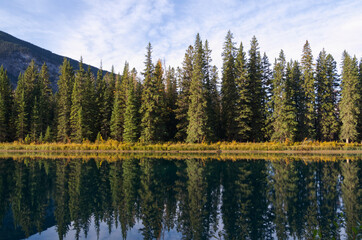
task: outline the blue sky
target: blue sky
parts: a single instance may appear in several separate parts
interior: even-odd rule
[[[285,0],[268,0],[264,1],[250,0],[202,0],[198,1],[192,0],[178,1],[162,0],[38,0],[0,0],[0,30],[59,54],[79,60],[82,55],[85,62],[98,67],[102,59],[104,69],[109,70],[113,64],[117,72],[122,70],[126,60],[140,72],[143,68],[145,48],[149,41],[153,47],[153,60],[161,59],[167,64],[175,67],[181,65],[186,48],[193,43],[196,33],[200,33],[202,40],[208,39],[214,64],[221,68],[222,64],[221,53],[226,32],[230,29],[238,46],[242,40],[245,50],[249,50],[250,40],[254,34],[257,38],[262,52],[266,52],[272,64],[282,48],[288,59],[300,60],[303,44],[309,39],[315,60],[323,47],[340,63],[343,50],[347,50],[350,54],[355,55],[360,59],[362,55],[362,0],[307,0],[303,1]]]

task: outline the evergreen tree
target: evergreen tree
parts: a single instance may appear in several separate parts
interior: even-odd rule
[[[274,104],[273,119],[274,132],[272,136],[272,140],[284,141],[288,139],[293,141],[295,137],[296,127],[295,104],[293,100],[293,95],[291,69],[291,64],[288,64],[288,70],[287,72],[285,57],[282,49],[278,58],[275,63],[273,77],[273,100]]]
[[[84,124],[83,126],[84,138],[94,141],[98,132],[96,128],[97,124],[97,118],[94,117],[97,116],[98,110],[97,112],[96,101],[96,88],[95,90],[96,85],[95,81],[96,81],[94,76],[89,65],[88,64],[88,69],[85,76],[85,80],[84,84],[83,95],[82,109],[84,117]]]
[[[187,137],[186,141],[190,143],[195,142],[199,143],[203,141],[208,141],[207,137],[209,136],[210,129],[209,129],[206,109],[207,107],[207,102],[205,97],[204,80],[205,76],[204,69],[204,54],[201,40],[199,34],[197,34],[194,47],[194,66],[192,74],[192,78],[190,88],[190,104],[188,112],[189,123],[187,131]]]
[[[262,75],[262,70],[261,59],[258,41],[254,35],[251,41],[251,47],[249,51],[249,59],[246,66],[248,74],[248,80],[250,84],[249,87],[249,93],[252,97],[250,104],[250,108],[252,113],[251,118],[250,125],[251,129],[250,136],[250,140],[256,141],[260,141],[264,139],[264,135],[263,131],[265,122],[263,120],[264,112],[265,108],[263,106],[263,100],[265,97],[265,93],[263,88]]]
[[[329,141],[333,140],[337,137],[338,127],[339,127],[337,113],[336,111],[337,101],[336,87],[338,87],[338,82],[336,70],[336,64],[333,58],[329,53],[328,56],[324,48],[320,53],[317,60],[316,71],[316,99],[317,121],[316,127],[317,139],[324,141]]]
[[[37,89],[38,89],[39,119],[40,126],[39,129],[40,132],[45,133],[47,127],[53,125],[54,111],[54,106],[53,95],[49,79],[48,66],[44,63],[42,66],[38,76]]]
[[[186,52],[184,57],[182,69],[178,69],[178,88],[179,88],[176,106],[177,106],[175,112],[176,118],[178,122],[176,128],[177,126],[177,132],[175,138],[180,141],[185,141],[187,136],[187,129],[189,124],[188,113],[189,108],[190,104],[190,87],[193,69],[194,50],[193,46],[189,46]]]
[[[97,74],[95,82],[94,101],[94,105],[93,107],[95,115],[94,120],[94,130],[93,128],[94,133],[100,134],[101,136],[101,130],[102,122],[103,118],[101,110],[104,105],[105,97],[105,93],[107,86],[107,85],[105,81],[103,81],[103,73],[102,64],[97,72]]]
[[[297,126],[295,138],[295,140],[299,141],[303,140],[305,135],[304,128],[304,114],[305,104],[303,98],[304,100],[304,91],[302,87],[302,75],[299,62],[295,61],[294,62],[289,64],[292,66],[290,78],[292,86],[293,94],[292,100],[294,101],[295,110]]]
[[[207,125],[209,126],[210,130],[209,134],[208,139],[215,141],[218,137],[220,133],[220,109],[219,94],[217,88],[217,83],[218,79],[217,70],[216,66],[211,66],[211,51],[208,46],[208,42],[206,39],[205,43],[204,56],[205,67],[204,65],[205,77],[205,96],[207,103],[207,117],[208,121]]]
[[[11,124],[10,120],[12,111],[12,91],[9,78],[8,77],[7,72],[3,67],[1,64],[0,71],[0,142],[3,142],[11,140],[12,130]]]
[[[121,141],[122,140],[123,128],[123,115],[121,105],[122,107],[123,103],[121,96],[121,89],[120,85],[121,85],[119,74],[116,79],[115,88],[115,95],[113,104],[113,108],[110,123],[110,133],[112,138],[116,140]]]
[[[42,131],[41,130],[41,118],[39,110],[40,109],[39,102],[37,99],[37,96],[35,96],[31,117],[32,120],[31,125],[30,132],[32,141],[34,141],[38,140],[38,138]]]
[[[273,90],[272,92],[273,87],[272,82],[272,72],[270,69],[271,63],[270,65],[269,60],[266,54],[264,52],[261,64],[262,66],[262,76],[263,92],[265,93],[263,101],[264,113],[263,119],[264,121],[264,129],[263,131],[264,135],[264,139],[269,140],[271,139],[273,129],[272,124],[273,107],[273,103],[272,100],[271,102]]]
[[[236,76],[235,62],[236,54],[236,49],[234,45],[232,32],[228,31],[224,44],[222,56],[223,58],[222,76],[221,89],[221,102],[222,132],[224,134],[223,138],[229,141],[235,139],[238,134],[238,124],[236,120],[237,116],[238,116],[237,105],[238,94],[235,80]]]
[[[343,52],[342,71],[341,96],[340,107],[339,105],[340,113],[340,118],[342,123],[340,136],[341,140],[346,140],[346,142],[353,141],[357,139],[358,135],[357,129],[358,117],[360,110],[359,106],[361,97],[359,93],[358,84],[358,72],[357,61],[355,57],[353,58],[345,51]]]
[[[135,93],[135,80],[130,80],[127,88],[126,107],[124,117],[124,133],[123,140],[126,142],[136,142],[138,139],[138,122],[139,124],[138,117],[138,111],[136,98]],[[137,77],[135,75],[131,77],[133,78]]]
[[[25,88],[24,83],[24,76],[20,73],[16,90],[15,91],[15,97],[14,102],[15,100],[16,114],[15,126],[16,128],[16,138],[19,139],[24,139],[27,133],[28,123],[28,113],[26,110]]]
[[[111,134],[110,125],[112,113],[114,102],[115,82],[115,78],[114,69],[112,66],[112,70],[111,73],[107,73],[103,78],[102,80],[104,87],[104,99],[102,103],[100,100],[100,110],[99,110],[101,118],[100,121],[101,126],[100,127],[100,132],[103,138],[106,140],[110,137]]]
[[[145,78],[144,80],[142,98],[141,112],[142,116],[141,125],[142,129],[141,134],[141,141],[146,142],[156,142],[164,140],[166,135],[164,110],[165,108],[165,94],[163,80],[163,71],[161,62],[159,59],[154,70],[151,57],[151,45],[149,44],[147,48],[146,60],[145,63],[146,67],[144,73]]]
[[[307,40],[303,48],[303,52],[301,61],[301,65],[303,80],[303,90],[305,94],[304,96],[305,106],[304,124],[305,132],[305,137],[311,139],[315,139],[315,84],[313,66],[313,58],[312,53],[309,42]]]
[[[237,135],[234,139],[241,141],[246,141],[251,139],[251,132],[252,128],[251,123],[253,114],[253,110],[251,108],[252,95],[251,88],[250,80],[248,76],[246,62],[245,53],[243,50],[243,46],[241,41],[235,65],[236,67],[236,77],[235,81],[237,86],[237,93],[238,97],[236,101],[237,104],[236,109],[237,116],[236,114],[235,120],[237,123],[237,130],[238,128]]]
[[[175,69],[170,67],[169,67],[167,71],[166,72],[166,77],[165,96],[166,108],[165,119],[166,121],[165,126],[166,124],[167,139],[168,141],[174,139],[175,135],[177,131],[176,124],[176,114],[175,114],[177,99],[177,86],[175,73]]]
[[[58,82],[57,106],[57,140],[60,141],[65,142],[70,140],[71,129],[70,126],[70,117],[72,101],[72,92],[74,85],[74,73],[69,61],[65,57],[63,63],[60,69],[60,74]]]
[[[84,119],[85,119],[82,113],[82,107],[83,101],[85,101],[84,97],[85,79],[85,71],[84,71],[82,59],[81,59],[79,63],[79,68],[75,76],[75,77],[72,94],[71,96],[72,104],[71,102],[70,123],[72,141],[81,142],[85,136],[84,135],[84,128],[83,130]]]

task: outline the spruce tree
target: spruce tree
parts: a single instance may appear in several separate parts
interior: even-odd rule
[[[175,69],[170,67],[169,67],[165,74],[166,76],[165,94],[165,98],[166,110],[165,117],[166,123],[165,121],[167,137],[166,140],[171,141],[169,140],[173,140],[177,131],[176,125],[177,125],[175,112],[176,108],[177,96],[177,89],[176,76]]]
[[[84,97],[85,79],[85,71],[84,71],[82,59],[81,59],[79,63],[79,68],[75,76],[71,98],[72,101],[71,106],[70,119],[71,137],[73,141],[77,142],[81,142],[85,136],[84,135],[83,126],[79,124],[84,122],[84,116],[81,114],[79,114],[83,112],[80,110],[82,107],[83,101],[85,101]]]
[[[223,58],[222,76],[221,89],[221,112],[222,122],[221,124],[223,136],[222,137],[227,140],[234,140],[238,134],[237,112],[237,103],[238,95],[236,83],[235,81],[236,75],[235,63],[236,53],[235,43],[233,41],[233,37],[232,32],[228,31],[224,44],[222,56]]]
[[[315,83],[313,67],[313,57],[310,45],[307,40],[303,48],[303,52],[301,62],[301,66],[303,79],[303,83],[304,99],[304,104],[305,108],[304,115],[304,127],[303,131],[306,133],[305,137],[311,139],[315,139]]]
[[[304,127],[304,111],[305,107],[304,96],[304,91],[302,87],[303,82],[301,70],[300,65],[298,61],[295,61],[290,63],[291,68],[292,66],[291,73],[291,81],[293,92],[292,100],[294,101],[296,113],[297,130],[295,134],[295,140],[297,141],[301,141],[303,140],[305,136]]]
[[[186,52],[184,57],[182,69],[179,68],[177,72],[178,76],[178,86],[179,90],[178,93],[175,113],[177,122],[177,132],[175,138],[180,141],[185,141],[187,136],[187,130],[189,123],[188,115],[187,115],[190,104],[190,87],[193,69],[193,59],[194,51],[193,46],[189,46]]]
[[[32,118],[30,129],[31,140],[33,141],[37,141],[38,139],[38,138],[42,132],[41,129],[41,118],[39,108],[40,110],[39,102],[37,96],[35,96],[34,102],[32,105],[32,109],[31,120]]]
[[[74,85],[74,73],[69,61],[65,57],[63,63],[60,68],[60,74],[58,82],[57,106],[57,140],[63,142],[69,141],[71,132],[70,123],[70,117],[72,101],[72,92]]]
[[[12,106],[12,91],[9,78],[8,77],[7,72],[1,64],[0,71],[0,142],[10,141],[12,138],[12,133],[11,132],[12,128],[10,118],[11,120]]]
[[[235,65],[236,69],[236,77],[235,81],[237,86],[237,97],[236,101],[237,105],[236,108],[236,115],[235,120],[237,124],[237,135],[232,139],[236,139],[240,141],[247,141],[251,139],[251,134],[252,128],[251,123],[253,114],[253,110],[251,108],[252,95],[251,88],[250,80],[248,76],[247,70],[245,53],[243,50],[243,46],[241,41],[238,52]]]
[[[138,121],[138,114],[137,103],[135,93],[135,85],[133,80],[128,82],[130,83],[129,84],[127,88],[126,105],[126,107],[124,117],[124,133],[123,140],[126,142],[136,142],[138,139]]]
[[[187,131],[187,137],[186,141],[190,143],[208,141],[208,137],[210,133],[207,116],[207,102],[205,96],[204,81],[205,77],[204,68],[204,54],[201,40],[199,34],[197,34],[194,47],[194,65],[191,82],[190,89],[190,104],[188,112],[189,123]]]
[[[209,126],[210,130],[209,134],[208,139],[214,141],[218,139],[220,132],[220,109],[219,94],[217,88],[217,83],[218,79],[217,70],[216,66],[211,66],[211,51],[208,46],[208,42],[206,39],[204,50],[204,60],[205,64],[204,68],[205,76],[205,96],[207,103],[207,117],[208,121],[207,125]]]
[[[100,121],[100,132],[103,138],[103,139],[107,140],[110,136],[111,134],[110,125],[113,107],[114,103],[115,81],[115,78],[114,69],[112,66],[112,70],[111,73],[107,73],[102,80],[104,86],[105,84],[104,91],[104,98],[103,102],[100,102],[100,110],[99,110],[101,118]]]
[[[38,78],[37,86],[39,94],[38,95],[39,112],[40,132],[45,133],[48,126],[49,126],[53,125],[54,111],[54,104],[53,95],[49,79],[48,66],[44,63],[41,68]]]
[[[247,64],[248,80],[250,84],[249,89],[251,96],[252,94],[252,99],[250,103],[250,107],[252,112],[251,120],[250,124],[251,130],[250,140],[255,141],[260,141],[264,139],[264,135],[263,131],[265,122],[263,121],[264,111],[265,109],[263,105],[263,101],[265,97],[265,93],[263,88],[262,75],[262,70],[261,59],[258,41],[254,35],[251,41],[251,47],[249,51],[249,58]]]
[[[22,74],[21,75],[20,73],[19,78],[15,92],[15,97],[14,102],[16,110],[15,126],[16,130],[16,138],[20,140],[24,139],[26,135],[29,132],[27,131],[28,125],[28,113],[26,110],[25,88],[24,83],[24,78]]]
[[[120,141],[122,140],[123,128],[123,115],[121,106],[123,105],[123,100],[121,97],[121,89],[120,85],[121,85],[119,74],[116,78],[115,89],[115,94],[113,104],[113,108],[110,123],[110,136],[114,139]]]
[[[340,135],[340,139],[344,140],[348,143],[357,139],[358,135],[357,127],[358,121],[358,117],[360,113],[360,104],[361,98],[358,87],[358,69],[356,57],[352,58],[346,51],[343,52],[342,67],[342,71],[341,94],[341,99],[339,107],[340,111],[340,118],[342,123]]]
[[[333,58],[329,53],[328,56],[324,48],[320,53],[317,60],[316,69],[316,106],[317,114],[316,135],[318,140],[326,141],[330,141],[336,139],[339,125],[338,122],[337,111],[336,113],[337,99],[336,89],[338,86],[338,82],[336,70],[336,64]]]
[[[295,137],[296,128],[297,124],[295,118],[296,120],[294,103],[293,99],[292,76],[291,63],[288,64],[288,72],[287,70],[285,58],[283,50],[281,51],[278,58],[275,63],[273,77],[273,95],[272,100],[274,104],[273,119],[273,123],[274,131],[272,136],[272,140],[276,140],[281,142],[288,139],[293,141]]]
[[[264,114],[263,118],[264,122],[264,129],[263,131],[265,140],[270,140],[271,138],[273,129],[272,124],[273,107],[273,103],[272,100],[271,102],[273,90],[272,92],[273,87],[272,82],[272,72],[270,68],[271,65],[267,56],[264,52],[261,64],[262,66],[262,76],[263,92],[265,93],[263,101]]]

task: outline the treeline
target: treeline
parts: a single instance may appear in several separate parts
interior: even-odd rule
[[[237,141],[302,141],[306,139],[326,141],[337,140],[353,141],[362,140],[362,63],[344,51],[342,61],[342,71],[339,77],[335,59],[323,49],[314,62],[310,45],[307,40],[304,46],[300,62],[291,60],[287,61],[282,49],[272,68],[266,53],[261,55],[257,39],[253,36],[247,53],[242,43],[237,48],[230,30],[225,39],[222,56],[223,62],[220,79],[217,67],[212,65],[211,52],[207,40],[203,43],[198,33],[194,44],[188,47],[181,67],[173,68],[165,68],[160,60],[153,62],[151,43],[147,47],[145,67],[142,73],[143,79],[139,78],[135,69],[131,69],[126,61],[122,74],[115,74],[113,68],[111,73],[103,74],[101,68],[95,77],[89,69],[85,70],[81,59],[78,70],[74,70],[66,58],[62,64],[58,82],[58,90],[55,94],[51,91],[46,63],[40,68],[32,61],[24,73],[20,74],[16,89],[12,91],[5,68],[0,68],[0,141],[50,142],[54,141],[67,142],[75,142],[113,139],[125,142],[140,142],[150,143],[168,141],[192,142]]]

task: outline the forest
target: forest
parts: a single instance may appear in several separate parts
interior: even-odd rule
[[[226,35],[223,47],[223,64],[220,73],[216,66],[212,65],[211,52],[208,41],[202,41],[197,33],[194,44],[187,47],[182,65],[176,68],[164,66],[161,60],[153,61],[151,43],[146,48],[144,71],[140,74],[126,62],[122,74],[113,71],[104,74],[101,67],[95,77],[90,69],[84,69],[81,59],[78,69],[73,69],[66,58],[60,67],[56,93],[51,90],[47,65],[37,66],[33,60],[24,72],[19,74],[16,89],[12,88],[5,68],[0,67],[0,142],[18,141],[28,143],[61,142],[65,143],[114,139],[121,142],[132,143],[136,142],[151,143],[168,142],[207,143],[221,141],[254,142],[277,141],[275,142],[313,140],[324,141],[341,141],[350,142],[362,140],[362,62],[344,50],[341,65],[341,74],[338,74],[336,60],[323,49],[314,60],[310,44],[307,40],[301,52],[301,61],[291,60],[287,62],[283,49],[272,66],[265,52],[261,54],[256,36],[251,39],[248,52],[241,41],[238,47],[230,31]]]

